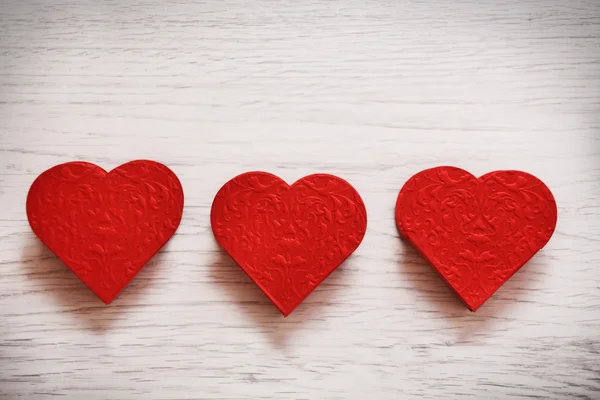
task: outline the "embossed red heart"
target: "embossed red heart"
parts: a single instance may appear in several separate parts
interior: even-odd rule
[[[175,232],[181,220],[184,200],[182,187],[176,175],[164,165],[153,161],[137,160],[121,165],[108,173],[96,165],[85,162],[71,162],[55,166],[44,172],[33,182],[27,197],[27,215],[32,231],[107,305],[116,297]]]
[[[349,183],[333,175],[318,174],[305,177],[290,186],[276,176],[263,172],[250,172],[241,175],[226,183],[216,195],[211,212],[211,225],[217,241],[286,317],[332,272],[357,248],[365,235],[367,221],[366,210],[360,196]]]
[[[409,179],[400,192],[396,207],[396,218],[399,230],[404,237],[410,241],[472,311],[476,310],[516,272],[548,242],[555,229],[557,218],[557,210],[554,198],[548,187],[536,177],[521,171],[493,171],[478,179],[466,171],[455,167],[437,167],[420,172]]]

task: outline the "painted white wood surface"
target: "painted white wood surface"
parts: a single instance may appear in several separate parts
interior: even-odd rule
[[[0,1],[0,399],[280,399],[600,399],[600,3],[596,0],[528,0],[410,1],[406,0],[218,1]],[[479,175],[494,169],[522,169],[541,177],[553,191],[559,206],[559,224],[551,242],[480,310],[470,314],[415,252],[399,240],[392,215],[396,196],[403,182],[420,169],[445,164],[457,165]],[[23,206],[29,185],[39,173],[58,163],[85,159],[108,169],[138,157],[166,162],[180,177],[187,197],[184,218],[178,233],[111,306],[105,307],[31,233]],[[209,226],[209,208],[215,192],[230,178],[249,169],[273,172],[290,182],[312,172],[334,173],[348,180],[360,191],[369,212],[369,228],[361,248],[288,318],[284,319],[232,261],[218,250]]]

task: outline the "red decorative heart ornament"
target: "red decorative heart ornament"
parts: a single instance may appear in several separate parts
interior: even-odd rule
[[[85,162],[70,162],[56,166],[44,172],[33,182],[27,197],[27,215],[32,230],[50,250],[54,253],[107,305],[117,296],[144,266],[174,234],[181,220],[184,200],[182,187],[176,175],[164,165],[153,161],[139,160],[121,165],[108,173],[96,165]]]
[[[536,177],[521,171],[493,171],[478,179],[464,170],[454,167],[438,167],[420,172],[409,179],[400,192],[396,207],[396,218],[399,230],[404,237],[410,241],[472,311],[476,310],[534,255],[547,243],[554,232],[557,220],[557,210],[554,198],[548,187]]]
[[[367,216],[363,202],[356,190],[344,180],[331,175],[319,174],[308,176],[290,186],[276,176],[263,172],[250,172],[241,175],[226,183],[216,195],[211,212],[211,225],[217,241],[285,316],[289,315],[309,294],[359,246],[366,232]]]

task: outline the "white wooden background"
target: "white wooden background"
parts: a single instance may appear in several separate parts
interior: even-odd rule
[[[124,0],[52,1],[0,0],[0,399],[275,399],[600,399],[600,2],[596,0],[336,0],[228,0],[131,2]],[[475,314],[468,311],[415,252],[398,240],[393,211],[399,187],[418,170],[444,164],[457,165],[479,175],[494,169],[522,169],[541,177],[553,191],[559,206],[558,228],[549,245]],[[33,236],[27,223],[24,203],[29,186],[38,174],[57,163],[84,159],[108,169],[138,157],[164,162],[180,176],[187,197],[179,232],[111,306],[105,306]],[[217,246],[209,227],[209,209],[215,192],[232,176],[250,170],[266,170],[291,182],[311,172],[334,173],[350,181],[362,195],[369,213],[369,228],[361,248],[286,320]]]

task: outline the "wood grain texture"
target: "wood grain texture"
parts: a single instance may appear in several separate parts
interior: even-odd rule
[[[600,391],[600,1],[519,0],[411,1],[360,0],[151,2],[72,0],[68,2],[0,0],[0,373],[0,398],[5,399],[331,399],[599,399]],[[463,306],[413,249],[401,243],[394,222],[394,203],[401,185],[418,170],[444,164],[457,165],[477,175],[496,169],[522,169],[539,177],[552,189],[560,209],[557,230],[547,247],[510,280],[489,302],[474,315]],[[37,175],[54,164],[83,159],[108,169],[138,157],[164,162],[180,176],[186,195],[183,221],[176,235],[110,307],[104,306],[32,233],[25,218],[25,194]],[[312,172],[333,173],[349,181],[364,198],[369,218],[368,234],[356,252],[286,320],[218,247],[208,224],[213,196],[225,181],[247,170],[266,170],[291,182]]]

